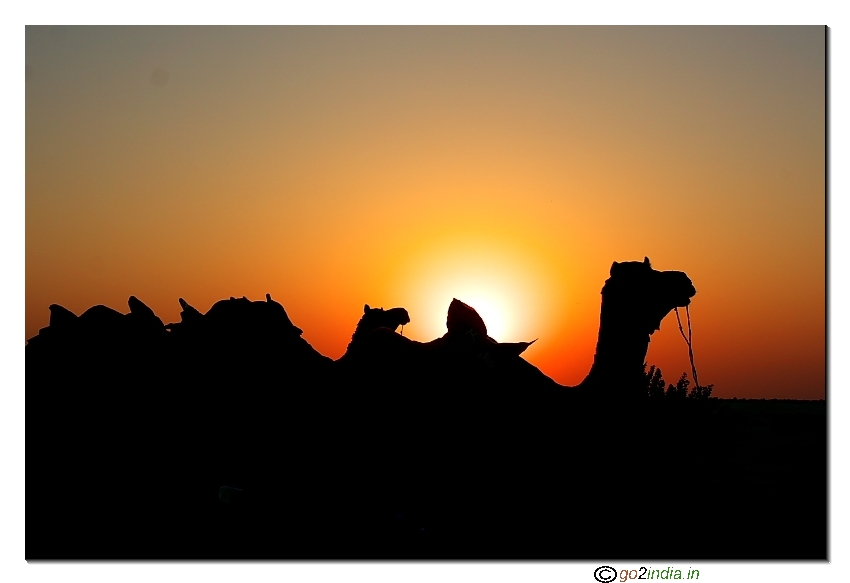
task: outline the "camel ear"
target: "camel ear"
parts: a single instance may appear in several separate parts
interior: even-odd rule
[[[645,255],[644,261],[645,262],[643,262],[646,267],[651,268],[650,260]]]
[[[272,301],[271,297],[269,293],[267,293],[266,296],[266,300],[267,302],[271,302]]]
[[[368,313],[369,309],[370,311],[370,306],[367,304],[365,304],[364,307],[364,314]]]
[[[619,269],[619,263],[615,261],[614,263],[613,261],[610,271],[610,276],[614,276],[616,271]]]

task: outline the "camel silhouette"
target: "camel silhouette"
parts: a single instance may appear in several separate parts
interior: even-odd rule
[[[371,308],[368,304],[364,304],[364,312],[357,325],[345,353],[337,362],[344,365],[349,361],[357,358],[358,353],[371,352],[378,350],[385,344],[386,340],[394,338],[397,328],[410,322],[410,318],[406,309],[398,307],[387,310],[380,308]]]
[[[79,352],[85,369],[86,354],[100,352],[102,359],[113,358],[116,369],[142,354],[161,353],[160,362],[152,363],[154,368],[167,369],[178,376],[181,370],[208,370],[221,367],[222,361],[248,360],[237,368],[251,378],[257,370],[264,379],[271,368],[278,377],[290,374],[295,382],[307,381],[314,376],[321,378],[330,370],[331,359],[320,354],[302,338],[303,331],[292,323],[282,306],[267,294],[265,301],[251,301],[244,297],[218,301],[203,315],[180,297],[181,321],[164,325],[149,307],[132,295],[128,302],[131,311],[126,315],[101,305],[92,307],[78,317],[60,305],[50,305],[50,324],[27,342],[28,362],[39,364],[41,353],[55,353],[67,359]],[[501,385],[513,383],[555,389],[563,388],[519,356],[532,342],[499,343],[488,336],[486,325],[474,308],[454,298],[448,308],[445,335],[429,342],[418,342],[402,336],[395,329],[411,321],[405,308],[372,308],[367,304],[346,351],[336,363],[341,371],[375,367],[372,374],[403,374],[406,366],[433,381],[463,378],[464,382],[476,384],[476,379]],[[599,334],[593,365],[587,377],[577,387],[567,387],[597,398],[618,399],[639,394],[650,337],[673,307],[687,306],[696,291],[684,272],[653,270],[647,257],[643,262],[614,262],[603,288]],[[31,366],[36,377],[44,370]],[[394,377],[396,385],[409,379]]]
[[[403,326],[410,322],[409,313],[403,308],[394,308],[387,310],[380,308],[371,308],[368,304],[364,304],[364,314],[358,323],[352,338],[349,348],[355,343],[371,332],[378,328],[387,328],[394,331],[400,326]]]
[[[614,263],[602,290],[599,335],[593,365],[585,380],[574,388],[558,384],[520,356],[532,342],[499,343],[488,336],[486,324],[474,308],[455,298],[448,306],[445,335],[428,342],[417,342],[395,331],[412,320],[405,308],[373,309],[367,304],[344,355],[335,362],[312,348],[278,301],[230,297],[202,313],[181,298],[180,322],[164,324],[144,302],[130,296],[128,314],[97,305],[78,316],[59,305],[50,305],[50,322],[26,345],[27,558],[591,558],[600,554],[651,556],[661,540],[674,556],[687,556],[691,549],[679,536],[644,520],[641,508],[661,511],[673,503],[717,527],[748,509],[728,496],[703,509],[687,489],[666,487],[669,480],[692,474],[694,463],[722,472],[723,460],[715,461],[701,436],[714,430],[697,403],[640,400],[642,371],[651,335],[674,307],[687,306],[697,290],[683,272],[653,270],[648,260]],[[798,545],[765,508],[758,513],[765,557]],[[626,530],[610,530],[611,521],[645,525],[639,541]],[[719,540],[701,539],[706,546],[739,557]],[[818,500],[816,491],[809,486],[805,499]],[[796,519],[812,522],[802,510]]]
[[[519,356],[534,342],[499,343],[487,335],[486,324],[474,308],[454,298],[447,312],[447,332],[443,337],[424,343],[404,338],[394,331],[397,327],[410,321],[408,312],[401,307],[386,311],[366,307],[345,355],[337,362],[350,367],[353,360],[359,360],[372,377],[382,372],[392,376],[391,383],[398,387],[414,370],[420,379],[425,375],[429,381],[445,383],[462,377],[467,388],[473,384],[503,385],[555,389],[570,389],[573,397],[607,400],[635,399],[645,395],[644,364],[651,336],[660,326],[661,320],[675,308],[687,306],[697,291],[686,274],[678,271],[658,271],[652,268],[649,258],[645,257],[643,262],[614,262],[601,292],[602,298],[598,339],[592,367],[585,379],[577,386],[561,386]]]
[[[224,486],[244,491],[243,499],[266,499],[265,505],[277,503],[276,490],[314,500],[322,493],[332,499],[329,476],[370,474],[363,487],[349,488],[349,494],[365,499],[416,497],[428,483],[433,498],[454,507],[453,492],[443,490],[440,477],[451,471],[469,483],[479,483],[464,460],[475,456],[481,475],[488,475],[498,448],[472,452],[482,433],[508,448],[506,435],[528,443],[516,434],[535,417],[542,419],[575,406],[571,395],[595,392],[610,400],[628,394],[618,383],[632,382],[632,370],[642,364],[651,331],[674,305],[685,305],[694,290],[684,273],[653,271],[647,261],[614,264],[603,291],[600,336],[593,368],[577,391],[566,390],[520,356],[531,342],[499,343],[488,336],[486,325],[474,308],[455,298],[448,307],[445,335],[429,342],[416,342],[395,332],[411,318],[404,308],[374,309],[366,305],[344,356],[334,362],[311,347],[280,304],[267,295],[264,302],[232,297],[215,303],[204,315],[180,297],[180,322],[165,324],[139,299],[131,295],[126,315],[100,304],[77,316],[59,305],[50,305],[50,324],[27,342],[28,454],[60,474],[77,478],[63,487],[70,497],[91,509],[119,505],[129,496],[137,499],[139,512],[190,504],[204,491],[213,496]],[[72,511],[43,488],[49,482],[33,479],[33,496],[61,518]],[[298,468],[298,480],[267,460],[284,455],[287,468]],[[397,484],[390,490],[375,488],[380,484]]]
[[[381,387],[389,391],[397,391],[403,385],[408,390],[418,387],[430,392],[453,391],[462,385],[458,398],[473,394],[475,389],[492,388],[512,383],[558,385],[519,355],[533,342],[500,343],[488,336],[485,324],[475,309],[457,299],[453,299],[449,306],[446,321],[447,331],[443,336],[428,342],[420,342],[402,336],[395,331],[397,327],[411,321],[405,308],[373,309],[366,305],[345,354],[335,363],[342,374],[362,386],[366,380],[373,390]]]
[[[576,388],[592,398],[609,399],[628,399],[643,396],[645,392],[644,366],[651,335],[658,330],[664,317],[677,307],[686,307],[697,291],[685,273],[677,271],[657,271],[652,268],[649,258],[645,257],[643,262],[613,262],[610,271],[610,277],[603,286],[599,333],[592,367],[585,379]]]

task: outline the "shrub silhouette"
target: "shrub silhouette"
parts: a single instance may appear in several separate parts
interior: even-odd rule
[[[680,399],[686,398],[688,393],[688,387],[690,382],[687,378],[687,374],[682,372],[682,375],[677,382],[676,385],[669,384],[665,396],[669,398]]]
[[[648,364],[644,363],[644,373],[646,392],[647,397],[655,399],[665,397],[676,399],[686,398],[693,399],[709,399],[715,385],[711,384],[704,386],[695,386],[688,390],[690,382],[687,378],[687,373],[683,372],[676,385],[670,384],[665,391],[665,381],[663,377],[661,369],[653,365],[646,369]]]
[[[714,385],[710,384],[705,386],[694,386],[688,394],[688,398],[697,399],[706,399],[710,398]]]
[[[665,382],[662,376],[662,371],[653,364],[646,372],[646,363],[645,362],[644,367],[647,389],[647,396],[651,398],[660,398],[665,396]]]

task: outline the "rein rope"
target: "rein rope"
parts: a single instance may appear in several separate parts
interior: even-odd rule
[[[695,385],[698,389],[700,386],[698,380],[697,371],[694,362],[694,357],[692,347],[692,334],[691,321],[689,311],[689,307],[685,306],[688,328],[688,334],[686,338],[678,311],[678,307],[674,308],[678,324],[679,330],[688,347],[689,357],[692,369],[692,373]]]

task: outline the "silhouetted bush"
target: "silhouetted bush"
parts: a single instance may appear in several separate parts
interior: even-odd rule
[[[694,386],[688,395],[688,398],[699,399],[708,399],[711,395],[714,385],[710,384],[705,386]]]
[[[644,375],[646,379],[647,396],[651,398],[659,398],[664,397],[665,382],[662,376],[662,371],[654,365],[651,366],[647,372],[646,367],[646,362],[644,365]]]
[[[644,362],[644,373],[646,393],[649,398],[657,398],[668,397],[676,399],[686,398],[693,399],[709,399],[715,385],[711,384],[704,386],[695,386],[688,390],[691,383],[687,377],[687,373],[683,372],[676,385],[670,384],[665,391],[665,381],[663,378],[661,369],[652,364],[647,371],[647,364]]]
[[[676,385],[670,384],[668,386],[665,396],[669,398],[682,399],[686,398],[688,394],[688,387],[691,383],[687,378],[687,374],[683,373],[679,380],[677,381]]]

